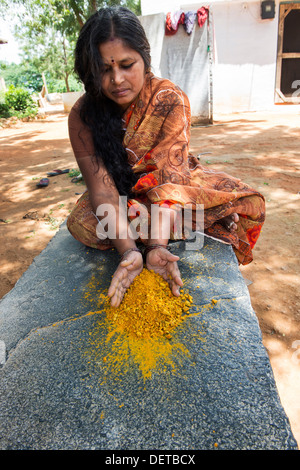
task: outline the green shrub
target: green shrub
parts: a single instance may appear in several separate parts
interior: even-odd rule
[[[1,118],[6,118],[10,117],[11,113],[10,115],[10,110],[7,104],[3,102],[0,102],[0,118],[3,117]]]
[[[32,108],[37,107],[33,100],[28,90],[19,87],[15,88],[12,84],[8,90],[5,94],[5,103],[10,108],[14,110],[23,112],[27,110],[28,108]]]
[[[11,85],[8,90],[4,95],[4,102],[0,103],[0,116],[3,117],[15,116],[19,118],[30,117],[35,117],[38,111],[38,107],[31,96],[29,91],[19,87],[17,88]]]

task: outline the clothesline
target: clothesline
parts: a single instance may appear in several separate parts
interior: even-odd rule
[[[165,34],[169,36],[176,34],[180,24],[182,24],[187,34],[191,34],[197,19],[198,27],[202,27],[205,23],[208,17],[209,11],[208,7],[202,7],[195,11],[191,11],[185,12],[182,10],[178,10],[174,12],[168,12],[166,16],[165,30]]]

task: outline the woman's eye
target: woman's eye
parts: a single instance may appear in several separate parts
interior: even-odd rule
[[[135,64],[133,63],[129,63],[131,64],[122,65],[122,68],[125,69],[129,69]]]
[[[126,70],[131,68],[134,64],[136,62],[131,62],[133,63],[125,64],[121,64],[120,67],[121,68]],[[112,66],[108,65],[109,66],[104,67],[103,72],[104,73],[108,73],[112,70]]]

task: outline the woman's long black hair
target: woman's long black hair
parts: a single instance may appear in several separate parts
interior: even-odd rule
[[[124,133],[122,123],[122,111],[119,106],[102,93],[101,82],[104,66],[99,50],[99,45],[114,37],[121,39],[127,47],[133,49],[142,56],[145,66],[145,71],[150,69],[150,47],[144,30],[139,20],[134,13],[124,7],[109,7],[101,9],[90,17],[80,31],[75,50],[75,71],[85,86],[85,93],[80,113],[81,119],[90,129],[92,133],[96,157],[99,163],[102,162],[113,179],[120,195],[130,195],[132,186],[136,183],[136,178],[128,162],[127,154],[122,144]]]

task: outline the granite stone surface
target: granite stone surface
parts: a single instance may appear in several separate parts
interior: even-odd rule
[[[115,362],[126,342],[116,344],[119,338],[109,339],[100,295],[106,292],[119,259],[118,255],[113,249],[102,252],[85,247],[72,238],[64,224],[43,252],[37,257],[12,290],[0,301],[0,450],[87,450],[94,449],[117,450],[161,450],[260,449],[289,450],[298,448],[279,398],[268,356],[263,345],[257,319],[250,302],[248,291],[230,246],[207,238],[201,251],[186,250],[183,242],[172,243],[172,251],[180,256],[179,264],[184,282],[194,300],[191,313],[174,333],[169,341],[171,346],[170,358],[152,369],[150,376],[145,378],[140,362],[129,352],[123,362]]]

